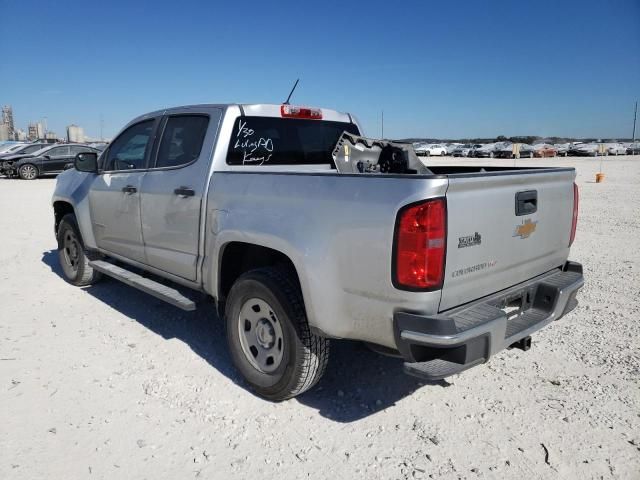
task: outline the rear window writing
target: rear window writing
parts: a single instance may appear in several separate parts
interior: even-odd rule
[[[239,117],[235,123],[227,155],[227,165],[281,165],[304,164],[334,164],[331,154],[341,134],[345,131],[358,135],[359,132],[355,124],[351,123],[313,120],[265,117]]]

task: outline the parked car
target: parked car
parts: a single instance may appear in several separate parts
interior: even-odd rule
[[[539,158],[550,157],[556,157],[558,152],[556,148],[552,145],[548,144],[537,144],[532,146],[534,156]]]
[[[57,174],[65,170],[68,165],[72,165],[77,154],[85,152],[99,152],[99,151],[86,145],[80,144],[53,144],[30,154],[22,156],[15,160],[5,159],[0,162],[0,167],[4,175],[9,176],[18,176],[22,179],[27,180],[32,180],[44,175]]]
[[[21,142],[6,141],[1,144],[0,145],[0,154],[5,154],[10,153],[21,147],[25,143]]]
[[[446,149],[447,155],[453,155],[453,152],[462,145],[458,143],[449,143],[451,144],[446,144],[444,145]]]
[[[12,160],[18,159],[24,156],[29,155],[47,146],[47,144],[41,143],[31,143],[27,144],[22,144],[17,146],[10,151],[6,153],[0,154],[0,160],[5,160],[3,159]]]
[[[579,144],[574,144],[570,147],[568,151],[568,155],[573,156],[594,156],[594,157],[598,156],[599,145],[594,143],[577,143]]]
[[[628,146],[626,150],[626,154],[631,155],[635,155],[640,154],[640,142],[635,142],[637,143],[632,143]]]
[[[446,147],[442,144],[425,144],[414,149],[417,156],[444,156],[448,153]]]
[[[131,121],[102,154],[78,154],[74,168],[59,174],[52,200],[61,273],[68,282],[78,286],[91,285],[104,273],[188,311],[197,308],[186,289],[212,296],[214,303],[202,302],[201,309],[216,306],[224,323],[231,360],[248,385],[260,395],[277,402],[297,395],[317,384],[329,360],[329,339],[349,339],[367,342],[372,348],[404,358],[406,372],[431,381],[462,372],[510,346],[528,350],[531,334],[573,310],[583,278],[581,265],[567,261],[579,210],[574,168],[472,167],[424,167],[407,146],[363,138],[352,115],[331,110],[287,105],[226,105],[183,106],[146,114]],[[165,279],[160,283],[146,274]]]
[[[607,150],[607,154],[610,155],[625,155],[627,151],[627,150],[626,146],[620,143],[616,143],[618,144],[613,144],[608,146]]]
[[[472,150],[472,156],[476,158],[494,158],[497,151],[503,144],[491,143],[489,144],[482,145]]]
[[[556,150],[558,156],[562,156],[566,157],[567,156],[570,145],[569,143],[566,143],[562,144],[557,144],[553,145]]]
[[[473,144],[468,154],[468,157],[475,157],[475,151],[483,147],[485,145],[481,144]]]
[[[453,150],[452,155],[455,157],[468,157],[473,147],[471,144],[466,144],[457,147]]]
[[[428,144],[427,144],[423,142],[418,142],[413,144],[414,150],[417,156],[426,156],[428,148]]]
[[[497,158],[533,158],[534,154],[534,149],[530,145],[522,143],[517,144],[518,148],[517,147],[515,155],[514,153],[514,144],[511,142],[504,142],[497,146],[494,152],[494,156]]]

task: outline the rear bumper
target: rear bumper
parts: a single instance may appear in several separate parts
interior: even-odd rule
[[[427,316],[398,312],[394,316],[394,332],[397,349],[405,360],[405,372],[428,380],[439,380],[485,362],[494,354],[529,336],[552,321],[557,320],[577,306],[576,293],[584,284],[582,265],[568,261],[562,268],[551,271],[498,293],[440,314]]]

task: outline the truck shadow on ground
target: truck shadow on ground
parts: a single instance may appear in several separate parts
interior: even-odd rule
[[[347,423],[359,420],[381,411],[414,392],[426,383],[403,373],[401,359],[382,356],[373,352],[359,342],[343,341],[333,341],[331,345],[331,358],[324,376],[316,387],[293,400],[317,410],[323,416],[336,422]],[[209,300],[200,300],[195,312],[184,312],[149,295],[108,277],[99,283],[82,290],[166,339],[178,339],[188,345],[194,352],[227,377],[250,392],[243,380],[233,367],[227,348],[223,323],[216,315],[213,302]],[[42,261],[57,275],[63,278],[55,250],[43,252]],[[442,381],[431,384],[428,388],[437,388],[449,386],[447,382]]]

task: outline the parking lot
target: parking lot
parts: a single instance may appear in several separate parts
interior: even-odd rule
[[[3,233],[0,257],[0,479],[73,478],[297,478],[603,478],[638,479],[640,463],[640,157],[620,156],[602,158],[556,158],[517,160],[518,165],[576,166],[581,197],[577,236],[570,258],[584,264],[586,282],[575,311],[535,335],[531,351],[507,350],[487,363],[441,383],[426,385],[402,373],[402,361],[377,355],[355,342],[333,342],[331,363],[318,387],[297,398],[275,405],[250,394],[231,365],[220,321],[215,317],[213,304],[203,300],[196,313],[183,312],[111,279],[81,290],[64,282],[58,265],[50,200],[55,180],[50,178],[28,181],[0,178],[0,228]],[[424,160],[428,164],[514,165],[514,160],[431,158]],[[605,183],[594,183],[602,160]]]

